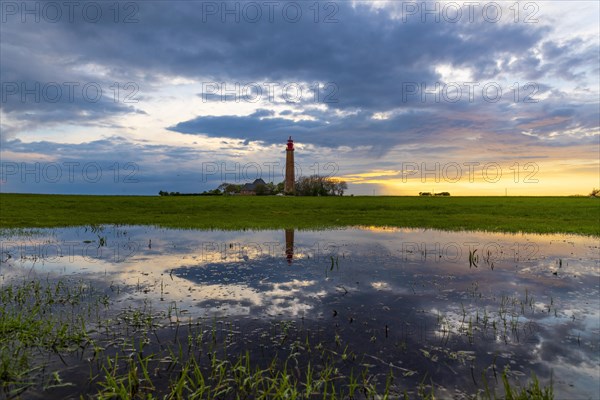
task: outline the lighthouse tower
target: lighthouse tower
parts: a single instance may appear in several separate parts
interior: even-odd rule
[[[293,141],[291,135],[287,141],[286,156],[286,167],[284,189],[284,193],[290,195],[295,194],[295,184],[294,161],[294,150]]]

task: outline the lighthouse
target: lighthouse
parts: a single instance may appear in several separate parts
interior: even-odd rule
[[[293,195],[295,192],[295,184],[294,161],[294,149],[292,137],[290,136],[287,142],[286,155],[286,167],[284,189],[284,193],[288,195]]]

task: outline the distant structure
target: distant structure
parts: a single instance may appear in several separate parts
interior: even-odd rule
[[[284,193],[290,195],[295,193],[295,184],[294,161],[294,149],[292,137],[290,136],[287,142],[286,155],[286,167],[284,189]]]
[[[259,178],[252,183],[247,183],[243,185],[240,191],[240,194],[245,195],[256,195],[258,189],[259,191],[261,186],[263,189],[266,185],[266,184],[263,179]]]
[[[450,196],[450,193],[448,192],[442,192],[438,193],[430,192],[419,192],[419,196]]]

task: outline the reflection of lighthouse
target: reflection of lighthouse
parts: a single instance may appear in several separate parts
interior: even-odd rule
[[[286,258],[288,262],[288,264],[291,264],[293,259],[294,245],[294,229],[287,229],[285,230],[286,252]]]
[[[295,185],[294,162],[294,150],[293,141],[290,135],[287,142],[286,155],[286,166],[285,177],[284,190],[285,194],[292,195],[295,191]]]

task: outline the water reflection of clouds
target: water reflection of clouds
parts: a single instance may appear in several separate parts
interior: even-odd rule
[[[543,374],[554,368],[564,381],[560,388],[561,394],[581,393],[581,386],[598,380],[599,365],[600,303],[598,245],[596,240],[579,236],[500,234],[401,229],[351,229],[327,231],[255,231],[239,232],[168,230],[143,227],[104,228],[100,235],[106,238],[106,246],[99,246],[98,233],[79,229],[58,229],[20,241],[14,237],[3,238],[3,254],[11,253],[11,258],[2,257],[0,271],[5,281],[29,274],[79,277],[90,281],[120,285],[123,291],[118,300],[126,302],[146,299],[161,304],[175,302],[193,318],[219,316],[258,318],[267,317],[298,318],[335,324],[336,331],[353,339],[367,341],[383,332],[390,341],[404,341],[419,349],[425,347],[430,350],[444,341],[477,354],[477,367],[485,368],[496,354],[506,362],[515,362],[518,369],[527,370],[528,366]],[[500,308],[505,307],[509,317],[518,320],[517,331],[485,330],[475,320],[486,315],[501,325]],[[46,251],[72,243],[76,250],[89,249],[87,254],[72,253],[57,257]],[[470,317],[474,325],[471,342],[465,332]],[[476,266],[468,260],[476,248]],[[530,303],[523,313],[519,302]],[[597,395],[599,391],[590,389],[588,397]],[[380,354],[395,354],[393,348]],[[571,390],[570,383],[580,387]]]
[[[562,258],[565,265],[576,252],[578,257],[598,257],[598,244],[594,239],[578,236],[505,234],[473,232],[449,232],[413,229],[387,229],[377,231],[368,231],[357,229],[326,231],[298,231],[295,238],[294,249],[299,258],[315,257],[368,255],[382,259],[395,258],[402,254],[405,261],[457,262],[461,264],[468,259],[469,252],[477,249],[481,264],[489,249],[491,261],[522,262],[528,259],[536,260],[540,257],[550,260]],[[41,234],[26,238],[2,238],[3,248],[15,242],[24,247],[24,252],[41,257],[55,246],[60,246],[65,253],[71,249],[91,258],[96,257],[95,251],[105,256],[116,254],[122,256],[116,260],[131,259],[146,261],[160,255],[171,254],[191,256],[207,261],[230,260],[264,257],[275,257],[284,254],[288,243],[283,231],[208,231],[174,230],[133,227],[116,227],[94,232],[84,230],[80,228],[47,230],[45,235]],[[104,238],[107,246],[99,247],[99,238]],[[44,245],[45,249],[36,249],[34,245]],[[122,251],[128,246],[131,253]]]
[[[600,366],[598,352],[600,341],[598,335],[587,335],[587,338],[579,338],[573,333],[578,332],[585,332],[585,323],[581,321],[571,321],[562,325],[553,326],[552,329],[544,328],[540,331],[538,351],[531,353],[534,362],[538,363],[543,368],[552,369],[559,382],[563,383],[562,388],[567,392],[561,397],[566,398],[593,398],[598,395],[598,388],[597,384],[600,378]],[[590,387],[590,382],[596,382],[596,387]],[[522,353],[527,356],[527,352]]]
[[[282,280],[277,282],[259,280],[248,279],[247,283],[237,282],[229,282],[225,284],[209,284],[208,281],[199,282],[192,291],[191,300],[197,307],[196,314],[202,316],[221,315],[219,316],[238,315],[243,316],[258,315],[294,317],[308,313],[314,306],[319,297],[325,295],[325,291],[313,289],[316,285],[315,281],[293,279],[289,281]],[[185,275],[194,282],[193,273]]]

